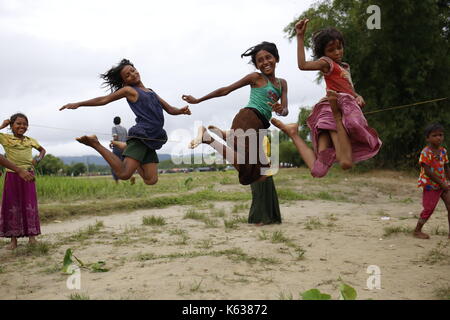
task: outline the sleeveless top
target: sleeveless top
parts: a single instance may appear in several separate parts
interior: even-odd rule
[[[128,132],[128,139],[138,138],[145,138],[141,140],[149,148],[157,150],[161,148],[167,141],[167,132],[163,129],[164,121],[163,109],[155,92],[151,91],[147,92],[142,89],[137,87],[133,87],[139,94],[138,100],[134,102],[127,101],[131,109],[136,116],[136,125],[130,128]],[[156,139],[154,140],[146,140],[148,139]]]
[[[260,74],[267,80],[267,85],[259,88],[251,88],[250,96],[249,101],[246,108],[253,108],[257,110],[269,121],[272,117],[272,110],[271,106],[266,103],[268,102],[275,103],[281,97],[282,89],[280,79],[277,79],[280,88],[276,88],[264,74]]]
[[[327,89],[342,93],[346,93],[356,97],[356,95],[350,73],[350,66],[346,63],[343,62],[341,65],[337,63],[331,59],[325,56],[324,56],[319,59],[326,61],[330,67],[328,73],[324,74],[323,73],[326,84]]]

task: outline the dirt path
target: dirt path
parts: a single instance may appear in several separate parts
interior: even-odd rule
[[[95,299],[299,299],[299,293],[314,288],[330,294],[335,300],[339,295],[338,287],[342,280],[356,289],[359,299],[438,299],[437,289],[450,288],[450,252],[446,211],[441,203],[425,228],[432,235],[430,240],[415,239],[408,233],[415,225],[421,202],[420,191],[414,187],[414,178],[409,178],[404,191],[389,190],[395,182],[392,177],[381,176],[367,179],[368,183],[354,192],[345,187],[358,177],[350,177],[334,188],[347,192],[347,200],[329,201],[324,200],[288,201],[281,204],[283,224],[257,227],[243,223],[248,214],[248,208],[243,207],[238,213],[232,213],[233,203],[218,202],[191,207],[176,206],[163,209],[145,210],[99,217],[83,217],[75,220],[43,225],[40,239],[49,252],[26,252],[25,240],[21,240],[19,248],[15,253],[0,248],[0,299],[68,299],[75,294]],[[81,268],[81,290],[69,290],[66,283],[69,276],[60,272],[64,253],[70,247],[75,255],[86,264],[104,261],[109,272],[94,272]],[[367,289],[368,266],[377,266],[381,272],[381,289]],[[143,217],[164,217],[164,225],[143,225]],[[200,220],[183,218],[188,210],[205,214]],[[299,183],[296,190],[306,188]],[[390,236],[385,235],[386,230],[393,232]],[[323,191],[329,191],[330,187],[324,186]]]

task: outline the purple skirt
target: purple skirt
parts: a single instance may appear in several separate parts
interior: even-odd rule
[[[369,159],[375,156],[380,150],[382,143],[378,136],[377,132],[373,128],[369,127],[367,122],[359,106],[353,96],[341,92],[338,96],[338,101],[342,114],[342,119],[343,125],[350,139],[352,150],[352,159],[355,163]],[[307,120],[308,127],[311,129],[311,134],[314,151],[317,157],[318,151],[318,138],[321,132],[325,130],[329,130],[336,131],[336,125],[329,102],[326,99],[316,104]],[[336,162],[335,152],[333,162]]]
[[[21,178],[18,174],[11,172],[6,172],[0,217],[0,237],[27,237],[39,235],[41,233],[39,220],[37,198],[35,182],[27,182]]]

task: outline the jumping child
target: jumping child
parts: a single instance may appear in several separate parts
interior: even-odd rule
[[[321,30],[312,36],[314,55],[317,60],[311,61],[305,61],[304,39],[308,18],[296,23],[298,67],[302,70],[320,70],[324,76],[328,95],[316,104],[307,120],[307,124],[311,130],[312,141],[314,150],[311,150],[298,134],[298,127],[296,123],[287,125],[276,119],[272,119],[272,123],[288,135],[293,141],[298,151],[310,170],[313,177],[324,177],[334,162],[338,162],[344,170],[352,168],[354,162],[366,160],[375,156],[381,147],[381,142],[376,131],[369,126],[361,110],[365,103],[362,97],[355,92],[351,78],[349,65],[342,61],[344,50],[344,40],[342,35],[336,28],[329,28]]]
[[[36,236],[41,234],[37,198],[36,188],[34,180],[34,167],[45,157],[46,150],[34,139],[24,135],[28,128],[29,123],[27,118],[24,114],[18,113],[11,116],[10,119],[4,120],[0,128],[3,129],[9,125],[12,131],[13,135],[0,133],[0,143],[5,150],[7,159],[17,167],[13,173],[14,167],[7,166],[7,172],[5,178],[4,188],[2,201],[0,223],[0,236],[11,238],[11,242],[6,249],[12,250],[17,247],[17,238],[22,237],[29,237],[29,244],[37,244]],[[39,151],[39,156],[35,159],[32,158],[32,150],[33,148]]]
[[[159,160],[155,150],[160,149],[167,141],[167,134],[163,128],[164,122],[163,108],[169,114],[174,115],[191,114],[188,106],[177,108],[170,105],[160,97],[151,89],[147,88],[142,82],[138,71],[130,61],[124,58],[120,63],[101,75],[104,81],[104,85],[110,88],[111,94],[80,102],[67,104],[59,109],[76,109],[82,106],[102,106],[125,97],[136,118],[136,125],[129,129],[127,142],[111,141],[113,145],[123,149],[123,161],[112,152],[100,144],[95,135],[78,137],[77,141],[93,148],[106,160],[119,179],[128,180],[137,170],[143,179],[145,184],[150,185],[156,184],[158,180],[157,164]]]
[[[199,99],[189,95],[183,95],[182,99],[191,104],[196,104],[206,100],[227,95],[232,92],[247,85],[251,86],[250,98],[246,107],[242,108],[234,118],[232,123],[231,130],[226,132],[214,126],[207,127],[227,142],[227,146],[212,138],[204,127],[200,127],[198,135],[191,143],[189,147],[194,148],[203,143],[208,144],[216,150],[236,168],[239,173],[239,182],[244,185],[263,180],[268,177],[262,174],[261,168],[266,164],[261,146],[263,135],[260,135],[260,130],[269,128],[273,111],[282,116],[286,116],[288,112],[287,91],[287,83],[284,79],[276,78],[275,73],[276,65],[279,61],[279,55],[275,43],[263,42],[243,53],[240,57],[250,56],[253,64],[260,72],[252,72],[231,85],[217,89]],[[257,147],[252,149],[250,145],[252,131],[256,135]],[[249,160],[253,155],[249,155],[251,149],[257,152],[255,161]],[[243,143],[239,138],[240,133],[247,134]],[[228,146],[232,144],[233,150]],[[281,99],[281,103],[276,102]]]
[[[422,232],[422,228],[434,211],[440,198],[443,200],[448,212],[449,232],[448,238],[450,239],[450,195],[448,182],[450,181],[450,171],[447,150],[441,146],[444,140],[444,127],[436,123],[426,127],[425,134],[427,145],[421,152],[419,159],[419,163],[421,167],[418,183],[418,187],[423,187],[423,196],[422,200],[423,208],[413,235],[418,238],[423,239],[430,239],[429,235]]]

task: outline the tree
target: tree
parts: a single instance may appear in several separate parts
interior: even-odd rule
[[[54,175],[64,170],[65,166],[62,160],[50,154],[47,154],[39,163],[36,168],[37,171],[44,175]]]
[[[67,174],[73,176],[78,176],[81,174],[85,173],[87,170],[87,168],[85,164],[83,163],[76,163],[69,166],[68,166],[67,170]]]
[[[305,45],[311,47],[310,39],[312,32],[330,26],[337,27],[345,36],[345,59],[351,66],[352,77],[356,91],[364,97],[366,102],[365,112],[387,109],[392,106],[396,106],[448,96],[450,65],[449,30],[450,26],[449,9],[449,0],[427,0],[419,1],[399,0],[395,1],[387,0],[326,0],[318,3],[303,13],[286,27],[285,31],[290,39],[294,37],[294,25],[300,18],[310,18]],[[415,164],[424,141],[423,130],[426,125],[432,122],[441,122],[445,127],[450,128],[450,118],[449,99],[443,101],[391,111],[385,111],[367,115],[368,124],[377,130],[384,145],[375,159],[376,166],[399,168]],[[381,10],[381,29],[368,29],[366,23],[370,15],[366,11],[370,5],[377,5]]]

